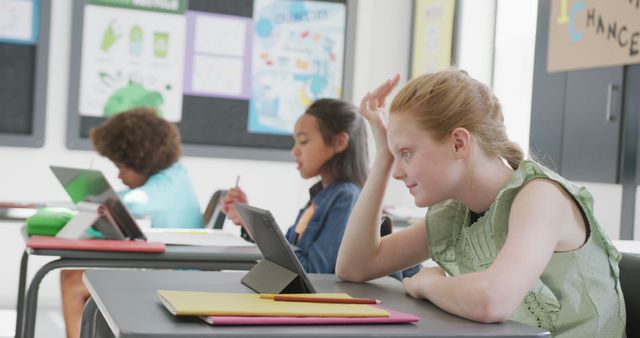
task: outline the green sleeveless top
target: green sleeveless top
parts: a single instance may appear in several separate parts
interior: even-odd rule
[[[434,205],[428,209],[426,220],[428,247],[432,258],[451,276],[486,270],[494,261],[507,237],[510,208],[515,197],[522,187],[532,179],[543,178],[557,182],[572,195],[585,216],[590,232],[587,241],[581,248],[571,251],[554,253],[544,271],[510,319],[549,330],[556,337],[625,337],[625,307],[622,292],[620,288],[618,263],[621,256],[601,228],[593,214],[593,198],[585,188],[576,186],[552,171],[532,161],[523,161],[510,179],[501,189],[488,210],[475,222],[470,225],[470,210],[457,201],[449,200]]]

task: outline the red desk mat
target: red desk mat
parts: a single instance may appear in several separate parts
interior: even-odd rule
[[[26,246],[33,249],[54,249],[69,250],[92,251],[138,252],[160,253],[165,252],[166,248],[165,244],[160,242],[150,242],[134,240],[115,240],[93,239],[69,239],[45,236],[32,236],[27,241]]]

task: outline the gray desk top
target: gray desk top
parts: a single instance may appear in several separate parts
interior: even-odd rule
[[[202,337],[215,335],[221,337],[247,337],[268,336],[291,337],[429,337],[550,337],[546,331],[513,322],[498,324],[481,324],[448,314],[424,300],[417,300],[405,295],[401,283],[388,277],[362,284],[341,282],[333,275],[310,274],[311,281],[319,292],[345,292],[357,297],[367,297],[381,299],[384,305],[397,310],[417,315],[422,318],[418,323],[408,324],[374,325],[276,326],[257,326],[213,327],[195,318],[179,318],[172,315],[165,309],[155,295],[156,289],[235,292],[253,292],[239,282],[245,272],[158,271],[94,270],[85,272],[85,283],[108,324],[118,337]]]

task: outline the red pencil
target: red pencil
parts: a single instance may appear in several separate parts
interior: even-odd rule
[[[274,301],[282,301],[301,302],[324,303],[332,303],[355,304],[379,304],[382,302],[376,299],[360,298],[340,298],[318,297],[305,297],[293,296],[277,295],[273,296]]]

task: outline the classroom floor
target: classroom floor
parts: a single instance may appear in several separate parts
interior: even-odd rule
[[[36,338],[65,338],[64,324],[61,310],[57,308],[45,308],[38,310],[36,325]],[[16,317],[15,310],[0,309],[0,338],[5,338],[14,337],[15,333],[15,321]]]

